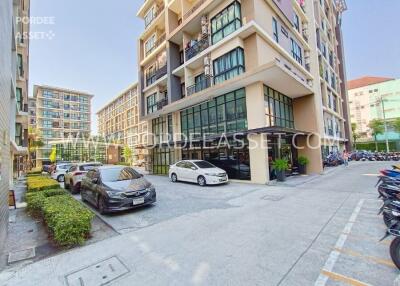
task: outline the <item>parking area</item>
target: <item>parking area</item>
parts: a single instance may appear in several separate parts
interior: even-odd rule
[[[158,197],[155,205],[121,213],[99,216],[122,235],[104,242],[102,249],[115,248],[118,243],[118,249],[109,250],[103,255],[116,255],[128,265],[151,276],[143,277],[137,272],[133,273],[131,279],[137,279],[138,283],[146,283],[150,278],[154,285],[189,285],[196,272],[203,271],[198,285],[340,285],[394,285],[399,272],[392,262],[389,253],[389,246],[392,238],[379,242],[386,230],[381,216],[377,215],[380,204],[374,187],[378,170],[391,165],[385,162],[354,162],[347,168],[341,166],[326,174],[297,185],[289,183],[272,186],[256,185],[232,182],[227,185],[201,187],[194,184],[170,182],[167,177],[146,175],[147,179],[155,185]],[[138,248],[128,247],[132,244],[139,244]]]

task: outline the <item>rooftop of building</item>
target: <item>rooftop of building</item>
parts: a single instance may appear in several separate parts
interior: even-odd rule
[[[34,85],[33,96],[34,97],[36,97],[39,89],[46,89],[54,91],[59,91],[63,92],[76,94],[81,95],[86,95],[92,97],[94,97],[94,95],[87,92],[75,90],[67,88],[63,88],[59,87],[44,85]]]
[[[371,85],[389,81],[394,80],[396,80],[393,78],[381,77],[365,76],[352,80],[348,81],[348,89],[350,90],[354,89]]]

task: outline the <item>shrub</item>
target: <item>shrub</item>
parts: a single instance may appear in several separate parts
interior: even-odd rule
[[[35,168],[31,170],[32,171],[27,172],[27,177],[40,176],[42,172],[40,168]]]
[[[285,171],[289,169],[289,167],[288,160],[284,159],[276,159],[273,163],[273,168],[277,171]]]
[[[118,162],[113,165],[126,166],[131,166],[131,164],[127,162]]]
[[[44,202],[46,198],[56,196],[62,195],[66,195],[68,194],[65,190],[61,189],[49,189],[51,190],[46,190],[38,192],[33,192],[27,193],[25,194],[25,198],[27,203],[27,207],[28,211],[35,215],[37,215],[42,211]]]
[[[43,208],[43,215],[50,231],[53,233],[54,239],[59,245],[66,246],[70,246],[80,244],[82,244],[89,235],[91,227],[91,221],[94,217],[93,213],[69,195],[60,195],[58,196],[49,197],[44,201]]]
[[[309,159],[307,157],[303,156],[299,156],[298,159],[299,166],[300,165],[305,166],[309,164]]]
[[[27,180],[27,188],[28,192],[34,192],[46,190],[51,189],[59,188],[59,183],[55,180],[45,177],[41,176],[37,176],[35,177],[28,177]]]

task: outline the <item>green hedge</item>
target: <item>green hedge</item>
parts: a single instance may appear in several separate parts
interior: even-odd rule
[[[27,180],[27,191],[30,192],[35,192],[52,189],[59,188],[60,186],[58,182],[57,181],[44,176],[36,176],[32,177],[28,177]]]
[[[28,211],[35,215],[43,218],[47,225],[49,230],[52,234],[55,242],[61,246],[71,246],[81,244],[86,240],[90,233],[91,227],[91,222],[94,216],[92,212],[82,204],[69,195],[69,193],[59,187],[59,184],[54,180],[43,177],[32,177],[28,179],[28,191],[25,195]]]
[[[43,215],[50,231],[53,233],[54,239],[59,245],[66,246],[70,246],[84,243],[89,235],[91,228],[91,222],[94,216],[93,213],[69,195],[62,195],[58,196],[53,196],[45,199],[43,205]]]

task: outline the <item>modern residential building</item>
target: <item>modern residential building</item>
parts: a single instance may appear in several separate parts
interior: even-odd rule
[[[400,79],[381,77],[375,77],[367,76],[361,78],[355,79],[348,82],[349,94],[349,101],[351,117],[351,122],[356,124],[357,129],[357,133],[361,136],[360,141],[368,142],[373,140],[369,124],[371,120],[376,119],[386,120],[388,129],[387,134],[379,134],[377,137],[378,141],[386,142],[386,136],[390,142],[396,142],[398,148],[400,151],[400,133],[393,129],[390,123],[400,117]]]
[[[136,15],[144,20],[145,28],[138,42],[139,84],[141,119],[148,121],[151,138],[150,163],[153,173],[167,173],[169,164],[181,159],[206,159],[227,170],[232,179],[249,180],[256,183],[266,183],[275,176],[271,164],[277,158],[287,158],[292,167],[296,167],[298,155],[306,155],[311,161],[308,167],[308,172],[321,172],[323,153],[344,149],[350,137],[349,121],[347,117],[347,99],[342,37],[340,28],[342,14],[347,8],[344,0],[248,0],[244,1],[232,0],[145,0]],[[222,147],[218,144],[223,137],[230,143]]]
[[[20,32],[29,30],[29,25],[22,24],[20,20],[23,16],[29,15],[29,1],[25,0],[18,1],[8,0],[0,1],[0,91],[0,203],[0,252],[4,246],[7,233],[8,217],[8,191],[13,188],[13,178],[18,175],[19,168],[23,169],[23,161],[27,154],[26,142],[27,116],[27,111],[25,107],[27,103],[28,53],[29,40]]]
[[[16,86],[16,99],[17,103],[15,129],[15,144],[12,143],[13,162],[14,178],[18,177],[27,167],[28,157],[28,92],[29,70],[29,37],[30,25],[28,20],[30,15],[30,0],[13,1],[18,3],[16,23],[16,36],[17,69]]]
[[[37,149],[36,160],[36,166],[40,166],[44,163],[48,163],[52,146],[51,141],[68,139],[73,138],[89,138],[91,133],[91,101],[94,95],[84,92],[61,88],[42,85],[35,85],[33,95],[36,102],[36,127],[38,139],[44,143],[44,147]]]
[[[132,149],[134,156],[133,160],[144,160],[148,153],[146,148],[147,144],[147,121],[139,121],[138,84],[135,83],[130,86],[97,112],[98,124],[98,131],[99,135],[105,138],[109,142],[116,141],[128,146]]]

